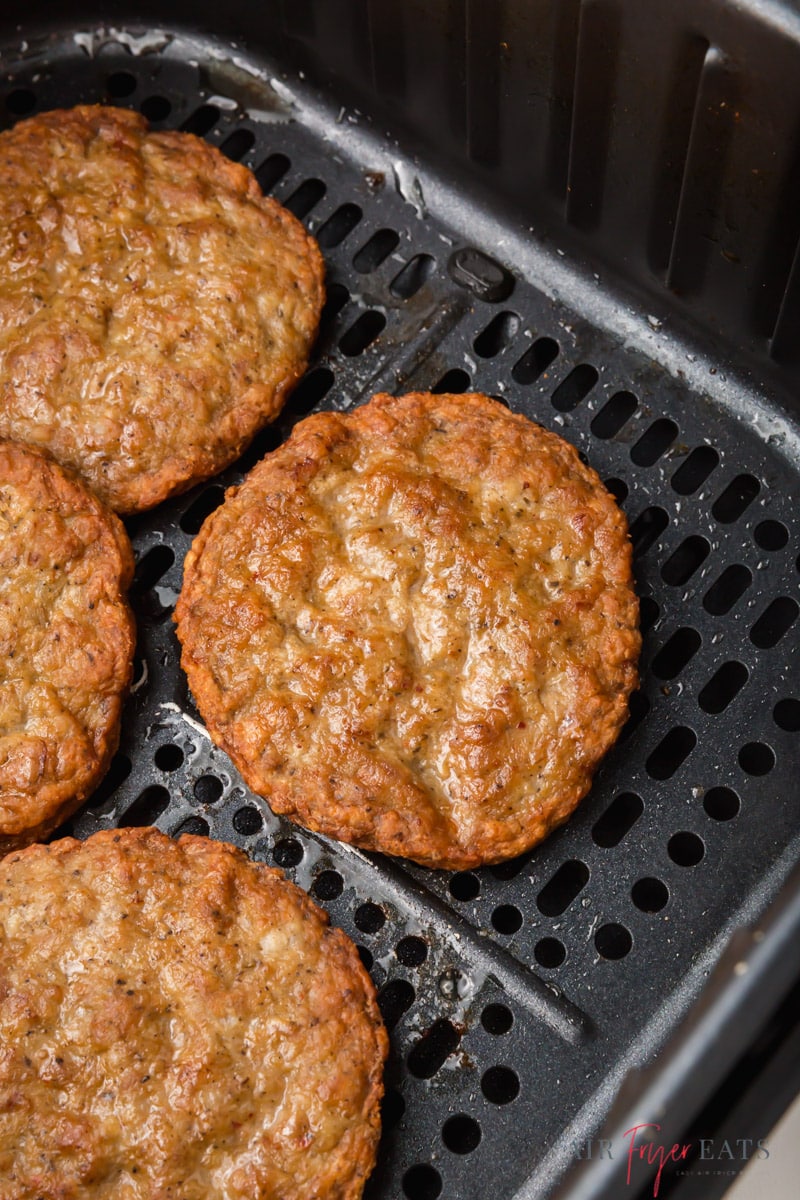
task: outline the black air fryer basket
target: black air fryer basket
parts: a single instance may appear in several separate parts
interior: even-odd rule
[[[292,210],[318,238],[328,266],[328,299],[313,363],[279,418],[223,476],[128,524],[139,563],[133,593],[139,628],[137,670],[119,752],[100,790],[63,833],[153,822],[169,833],[199,832],[234,842],[306,886],[362,948],[391,1034],[382,1144],[370,1200],[522,1200],[627,1196],[621,1134],[636,1122],[659,1122],[666,1147],[685,1130],[800,976],[798,581],[800,566],[800,4],[768,0],[247,0],[29,4],[0,13],[0,124],[49,108],[97,100],[140,109],[156,127],[190,129],[253,169],[262,187]],[[624,733],[573,819],[536,851],[501,866],[463,873],[433,872],[333,843],[275,818],[207,739],[182,676],[171,618],[186,548],[225,490],[313,409],[350,408],[380,390],[486,391],[573,442],[606,481],[630,518],[644,633],[642,680]],[[587,1158],[587,1140],[605,1137],[618,1149],[612,1158]]]

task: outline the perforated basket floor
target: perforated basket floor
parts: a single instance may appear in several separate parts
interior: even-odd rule
[[[295,212],[320,239],[328,269],[328,301],[313,365],[281,416],[225,475],[129,525],[138,561],[133,597],[139,628],[136,681],[126,712],[121,749],[102,788],[66,830],[82,837],[109,826],[154,823],[169,833],[193,831],[236,842],[258,859],[277,864],[314,895],[357,943],[375,981],[391,1036],[382,1146],[370,1197],[476,1198],[546,1194],[601,1117],[624,1070],[647,1059],[683,1018],[739,913],[766,905],[792,860],[798,832],[794,778],[800,711],[796,678],[798,474],[782,447],[758,437],[735,413],[713,405],[520,279],[501,302],[479,298],[506,292],[513,280],[476,262],[448,266],[462,243],[429,211],[409,166],[399,159],[392,173],[332,151],[313,116],[278,81],[272,89],[241,58],[235,66],[216,47],[169,37],[143,39],[81,34],[6,53],[0,108],[5,125],[32,111],[99,99],[141,109],[156,126],[191,129],[254,169],[261,185]],[[644,629],[643,684],[624,734],[573,820],[537,851],[499,867],[459,874],[428,872],[330,843],[275,818],[209,741],[185,688],[171,619],[185,553],[202,521],[234,482],[313,408],[348,408],[381,389],[411,388],[488,392],[572,441],[607,481],[630,519]]]

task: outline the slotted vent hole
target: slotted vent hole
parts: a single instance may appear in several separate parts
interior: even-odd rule
[[[601,958],[611,961],[617,961],[627,956],[632,947],[632,938],[630,932],[622,924],[610,922],[597,929],[594,940],[596,949]]]
[[[667,847],[669,856],[678,866],[691,867],[697,865],[705,855],[705,846],[702,840],[697,834],[687,831],[682,831],[673,835],[670,839]]]
[[[562,864],[550,880],[540,892],[537,898],[537,905],[543,914],[551,917],[563,914],[576,898],[589,880],[589,869],[586,864],[579,860],[569,860]]]
[[[589,364],[578,364],[558,386],[555,390],[552,397],[552,405],[558,412],[569,412],[575,409],[589,393],[598,381],[599,375],[595,367]]]
[[[397,1126],[405,1113],[405,1102],[401,1093],[395,1088],[387,1087],[381,1102],[381,1124],[383,1129],[388,1130]]]
[[[630,528],[630,534],[634,555],[638,557],[646,553],[658,539],[669,523],[668,513],[660,506],[648,506],[635,520]]]
[[[494,1003],[486,1006],[483,1010],[481,1016],[481,1023],[484,1029],[493,1036],[502,1036],[509,1032],[513,1024],[513,1013],[506,1005],[499,1003]]]
[[[359,223],[363,215],[362,210],[358,205],[351,203],[345,203],[338,208],[324,223],[318,231],[316,237],[321,249],[331,249],[341,244]]]
[[[685,668],[700,648],[702,643],[702,639],[697,631],[689,627],[684,627],[677,630],[654,658],[652,666],[653,673],[660,679],[669,680],[676,678]]]
[[[535,382],[559,356],[559,345],[554,339],[547,337],[539,337],[535,341],[514,365],[511,372],[513,380],[517,383],[523,385],[529,385]]]
[[[220,151],[233,161],[241,161],[247,153],[251,150],[255,143],[255,135],[251,130],[244,128],[236,129],[224,139],[220,145]]]
[[[406,967],[413,968],[419,967],[426,961],[428,954],[428,946],[422,938],[414,935],[410,935],[401,939],[397,944],[395,951],[396,956],[399,962]]]
[[[335,282],[327,285],[327,291],[325,303],[320,318],[320,328],[327,328],[347,303],[350,298],[350,291],[343,285]]]
[[[274,153],[266,158],[255,170],[255,177],[264,194],[268,194],[285,175],[288,171],[291,165],[290,159],[283,153]]]
[[[385,984],[378,994],[378,1005],[388,1030],[393,1030],[407,1010],[412,1006],[416,997],[415,988],[405,979],[394,979]]]
[[[711,586],[703,598],[703,606],[709,614],[719,616],[727,614],[742,596],[752,582],[752,575],[749,569],[742,564],[733,564],[728,566]]]
[[[614,394],[599,411],[591,422],[591,431],[597,438],[605,440],[610,439],[620,432],[623,427],[634,414],[638,405],[638,401],[635,395],[628,391],[621,391]]]
[[[140,106],[140,110],[147,120],[153,123],[161,122],[167,119],[172,111],[172,104],[167,98],[159,95],[153,95],[143,100]]]
[[[692,577],[708,556],[711,548],[709,542],[703,537],[699,535],[691,535],[682,542],[662,566],[661,575],[664,582],[671,586],[683,586]]]
[[[773,709],[773,718],[778,727],[787,732],[795,732],[800,731],[800,700],[793,698],[785,698],[778,702]]]
[[[714,448],[708,445],[703,445],[694,449],[681,464],[671,477],[671,485],[676,492],[681,495],[690,495],[697,491],[708,478],[719,463],[719,454]]]
[[[327,367],[321,366],[314,369],[305,376],[290,395],[284,410],[288,415],[292,414],[302,416],[307,414],[321,401],[334,384],[334,373]]]
[[[629,698],[629,715],[619,737],[620,743],[624,743],[631,737],[650,711],[651,705],[649,699],[643,691],[634,691]]]
[[[492,866],[488,868],[490,872],[496,879],[506,881],[516,877],[530,861],[533,852],[528,852],[517,857]]]
[[[685,726],[677,726],[668,732],[646,761],[646,769],[651,778],[662,781],[671,778],[690,755],[697,743],[697,737],[693,730]]]
[[[136,89],[137,85],[137,81],[135,76],[129,72],[123,71],[111,73],[106,82],[106,89],[109,96],[116,99],[122,99],[132,94]]]
[[[609,807],[597,821],[592,830],[592,836],[595,843],[604,848],[612,848],[619,845],[641,815],[644,809],[643,800],[636,794],[629,791],[617,795]]]
[[[669,892],[667,886],[660,880],[654,877],[645,877],[636,881],[631,890],[631,896],[634,904],[640,911],[651,914],[661,911],[666,905],[669,899]]]
[[[460,1042],[460,1033],[447,1018],[439,1018],[420,1038],[409,1053],[407,1062],[410,1073],[420,1079],[430,1079],[437,1073],[451,1054],[457,1049]]]
[[[98,809],[105,805],[112,796],[131,774],[132,768],[131,760],[123,753],[119,752],[113,757],[108,771],[91,798],[89,806],[93,809]]]
[[[371,345],[383,330],[386,324],[386,316],[377,310],[368,310],[360,315],[354,323],[344,334],[340,340],[339,347],[342,353],[348,357],[354,357],[359,355]]]
[[[197,836],[208,836],[210,831],[209,823],[201,817],[194,815],[187,818],[176,827],[172,832],[172,836],[177,838],[185,834],[189,834]]]
[[[410,259],[390,283],[390,293],[400,299],[408,300],[418,293],[435,271],[436,264],[434,258],[427,254],[419,254]]]
[[[754,476],[747,474],[740,474],[733,480],[717,498],[712,506],[712,515],[721,523],[732,523],[742,515],[760,492],[760,483]]]
[[[310,178],[303,181],[288,198],[283,202],[285,207],[299,219],[305,218],[325,195],[327,189],[325,183],[317,178]]]
[[[232,820],[234,831],[243,836],[251,836],[259,832],[263,826],[263,816],[253,805],[246,805],[236,811]]]
[[[222,502],[224,498],[224,488],[217,484],[211,484],[204,489],[198,497],[192,502],[181,516],[179,522],[181,530],[192,535],[198,533],[205,520]]]
[[[475,1119],[466,1114],[455,1114],[446,1120],[442,1128],[442,1139],[444,1144],[451,1152],[462,1155],[470,1153],[476,1149],[481,1139],[481,1127]]]
[[[470,388],[471,384],[470,376],[460,368],[454,368],[447,371],[431,389],[434,394],[463,394]]]
[[[355,254],[353,260],[353,266],[360,274],[368,274],[377,269],[396,248],[400,240],[399,234],[393,229],[384,228],[376,231],[362,247]]]
[[[130,591],[134,594],[140,594],[153,588],[175,562],[175,554],[171,547],[165,544],[159,544],[149,549],[137,564],[133,581]]]
[[[204,774],[199,777],[194,783],[193,792],[197,801],[202,804],[212,804],[219,800],[222,795],[224,789],[222,781],[214,775]]]
[[[402,1184],[404,1196],[411,1200],[438,1200],[442,1190],[442,1180],[438,1171],[428,1164],[417,1164],[406,1171],[403,1176]]]
[[[640,597],[640,626],[642,633],[646,633],[652,629],[658,621],[660,614],[660,610],[658,604],[652,597],[646,596]]]
[[[789,538],[789,532],[785,525],[776,520],[768,519],[759,523],[754,531],[754,539],[760,548],[769,551],[777,551],[785,547]]]
[[[504,1105],[512,1102],[518,1096],[520,1089],[519,1078],[513,1069],[504,1065],[495,1065],[486,1070],[481,1079],[481,1089],[487,1100],[496,1105]]]
[[[203,104],[194,111],[181,125],[181,130],[203,138],[209,133],[217,123],[221,115],[221,111],[217,106],[209,104]]]
[[[739,751],[738,760],[741,767],[746,773],[752,776],[759,777],[766,775],[772,770],[775,764],[775,753],[769,745],[761,742],[751,742],[744,745]]]
[[[789,597],[781,596],[772,601],[753,626],[750,632],[750,640],[758,649],[770,649],[776,645],[789,630],[794,623],[800,611],[796,602]]]
[[[538,964],[547,969],[554,969],[558,967],[566,960],[566,948],[560,940],[554,937],[544,937],[537,942],[534,948],[534,956]]]
[[[630,453],[632,461],[638,466],[647,467],[653,466],[673,443],[678,434],[678,426],[672,421],[667,418],[660,418],[653,422],[632,447]]]
[[[740,800],[738,796],[731,788],[720,786],[708,790],[703,797],[703,806],[708,816],[717,821],[722,822],[728,821],[736,817],[740,810]]]
[[[713,715],[723,712],[745,685],[749,675],[747,667],[738,661],[730,661],[721,665],[699,694],[698,703],[702,710]]]
[[[517,313],[506,311],[496,314],[485,328],[474,339],[473,348],[480,357],[487,359],[495,357],[510,344],[520,329],[520,319]]]
[[[150,785],[142,791],[127,810],[119,823],[120,827],[130,827],[151,825],[165,812],[169,804],[170,796],[168,790],[160,785]]]

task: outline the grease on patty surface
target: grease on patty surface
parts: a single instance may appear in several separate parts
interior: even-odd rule
[[[569,815],[589,788],[592,774],[624,724],[640,646],[627,523],[610,494],[569,444],[483,395],[422,395],[380,396],[347,414],[319,413],[297,425],[289,441],[265,458],[205,523],[187,558],[183,589],[176,612],[184,669],[211,735],[230,755],[248,783],[276,810],[333,837],[437,866],[458,869],[515,856],[538,842]]]
[[[323,266],[317,244],[287,210],[263,195],[252,173],[193,135],[175,131],[149,132],[146,120],[135,112],[99,106],[84,106],[32,116],[0,135],[0,435],[44,448],[81,474],[111,507],[123,513],[145,509],[231,463],[259,428],[278,413],[290,388],[304,371],[323,300]]]
[[[72,475],[36,451],[0,439],[0,852],[44,837],[75,811],[103,777],[118,743],[122,703],[131,679],[135,632],[125,593],[133,574],[133,553],[121,523]]]
[[[98,832],[82,844],[70,838],[10,855],[0,863],[0,1175],[4,1200],[272,1200],[357,1200],[375,1160],[386,1039],[371,983],[351,942],[299,888],[229,845],[190,835],[175,842],[153,828]]]

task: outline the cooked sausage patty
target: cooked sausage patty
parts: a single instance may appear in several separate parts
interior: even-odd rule
[[[279,872],[254,863],[232,846],[188,835],[175,842],[153,828],[99,832],[82,843],[69,838],[9,855],[0,864],[0,1172],[5,1200],[357,1200],[375,1160],[386,1041],[372,986],[354,947],[341,931],[329,928],[326,915]]]
[[[125,595],[133,573],[133,552],[120,522],[77,479],[40,453],[0,439],[0,852],[43,838],[71,814],[93,790],[106,771],[118,743],[122,703],[130,682],[135,638],[132,616]]]
[[[78,472],[113,509],[127,513],[145,509],[211,475],[233,461],[257,430],[278,413],[289,390],[304,371],[323,300],[323,267],[317,244],[290,213],[263,195],[251,172],[192,134],[148,131],[146,119],[133,112],[96,105],[35,115],[0,134],[0,435],[41,447]]]
[[[336,838],[436,866],[461,869],[514,856],[537,843],[574,810],[626,718],[640,644],[626,519],[598,477],[566,442],[483,395],[412,394],[397,398],[381,395],[350,413],[315,414],[297,426],[288,442],[266,457],[205,523],[188,556],[177,616],[183,666],[211,735],[273,809]]]

